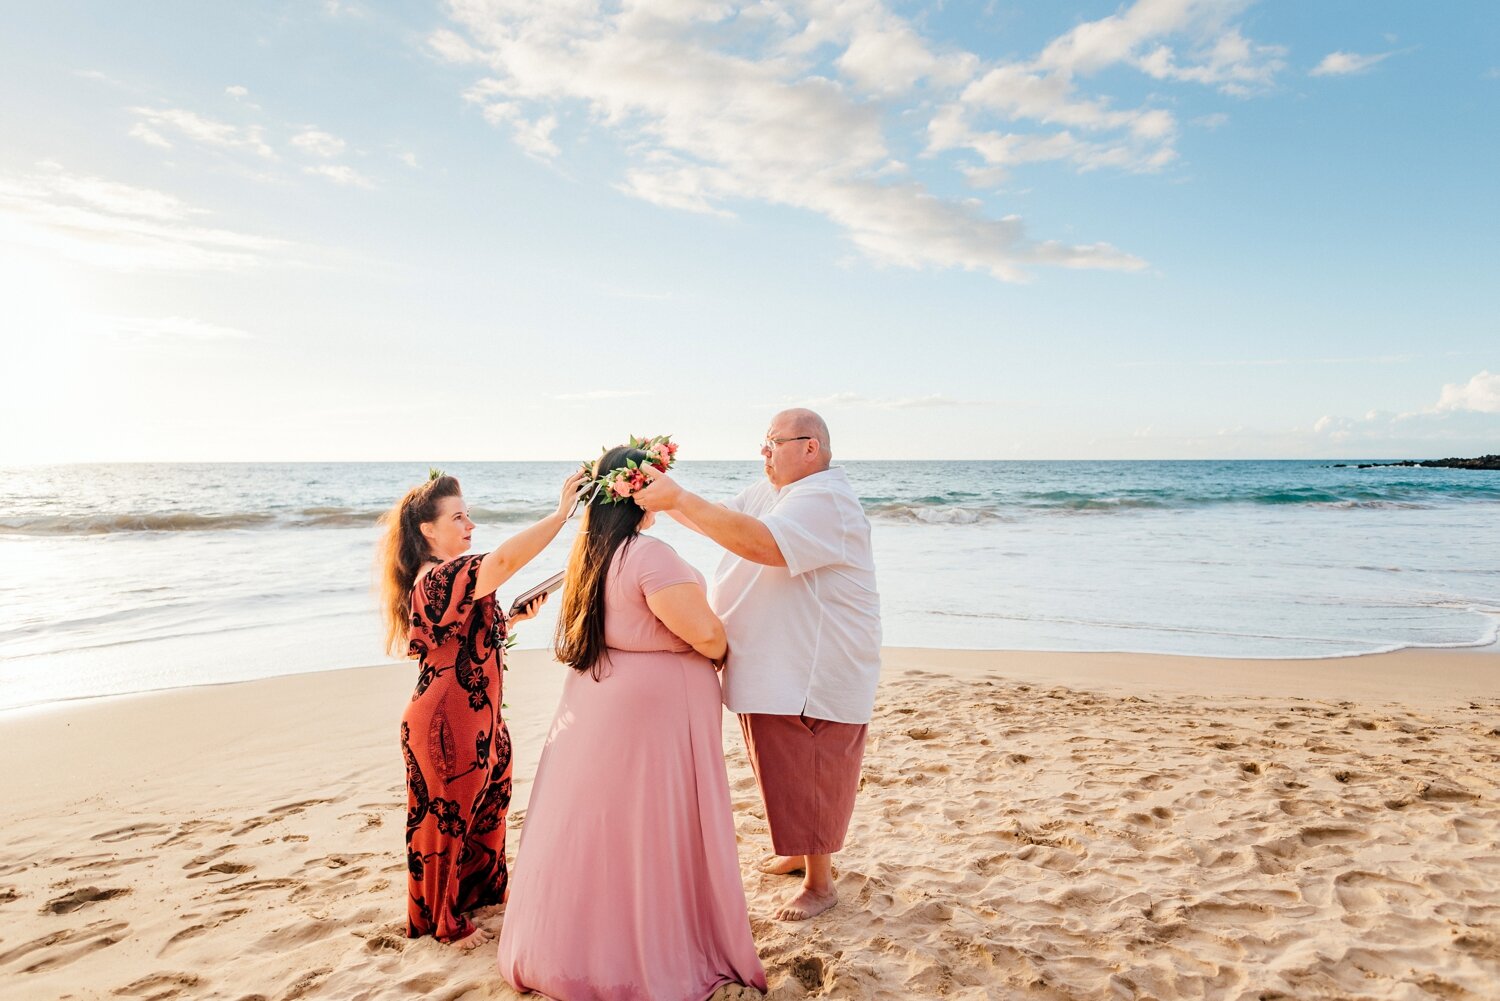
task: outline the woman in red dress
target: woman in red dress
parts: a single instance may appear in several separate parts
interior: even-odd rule
[[[389,650],[417,659],[420,667],[415,690],[401,722],[401,744],[407,772],[408,937],[428,935],[468,950],[493,938],[472,923],[465,912],[504,901],[508,881],[504,846],[511,787],[511,743],[502,714],[502,669],[508,621],[493,597],[497,588],[533,559],[558,535],[572,507],[584,474],[576,473],[565,482],[557,511],[520,532],[488,554],[468,554],[473,527],[457,479],[436,472],[427,482],[409,491],[389,514],[380,563],[382,602]],[[543,599],[538,600],[511,619],[511,623],[534,616]]]

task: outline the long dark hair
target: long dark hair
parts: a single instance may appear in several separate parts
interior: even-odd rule
[[[589,672],[596,682],[602,677],[602,663],[605,656],[605,587],[612,560],[639,535],[640,524],[646,512],[629,499],[605,503],[601,490],[586,507],[580,530],[573,545],[566,570],[566,584],[554,640],[554,652],[557,660],[580,672]],[[624,466],[628,458],[645,465],[649,458],[643,450],[619,446],[603,454],[595,469],[596,476]]]
[[[448,497],[461,495],[460,481],[449,475],[437,474],[410,490],[382,518],[385,528],[379,547],[377,559],[377,576],[380,608],[385,629],[386,650],[393,655],[406,657],[411,617],[410,600],[416,575],[424,563],[431,558],[430,547],[419,526],[436,518],[440,501]]]

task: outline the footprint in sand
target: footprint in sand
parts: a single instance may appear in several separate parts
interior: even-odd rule
[[[1297,840],[1290,838],[1283,838],[1252,846],[1251,850],[1256,860],[1256,869],[1264,875],[1279,875],[1293,870],[1305,853],[1303,847]]]
[[[189,880],[203,877],[224,876],[231,878],[235,876],[251,870],[251,865],[229,861],[221,861],[188,875]],[[224,880],[211,880],[215,882],[221,882]]]
[[[153,847],[161,848],[174,846],[182,843],[195,835],[207,833],[222,833],[228,831],[232,825],[218,821],[196,820],[181,824],[173,834],[164,840],[158,843]]]
[[[253,818],[234,832],[234,836],[238,837],[262,827],[301,813],[310,807],[336,802],[336,799],[324,798],[303,800],[274,807],[265,814]]]
[[[218,913],[207,920],[187,927],[173,935],[163,946],[158,955],[162,956],[175,947],[189,940],[197,937],[216,927],[230,922],[248,913],[248,909],[235,909]]]
[[[1368,840],[1368,836],[1359,830],[1349,827],[1327,826],[1314,826],[1301,829],[1298,836],[1303,845],[1310,847],[1318,847],[1330,845],[1341,845]]]
[[[1484,826],[1464,818],[1454,818],[1453,823],[1454,833],[1458,841],[1465,844],[1478,844],[1487,840]]]
[[[78,872],[109,872],[135,865],[144,864],[153,860],[145,858],[121,858],[117,856],[108,857],[92,860],[69,866],[69,871]]]
[[[341,923],[331,920],[310,920],[299,917],[296,921],[274,929],[261,937],[252,944],[256,950],[271,954],[287,952],[327,938],[336,933],[345,930]]]
[[[356,816],[362,819],[363,823],[359,830],[360,833],[382,827],[384,823],[384,818],[381,814],[375,813],[353,813],[341,815],[339,819],[341,820]]]
[[[150,1001],[163,1001],[180,996],[186,991],[204,984],[199,976],[188,973],[165,972],[146,976],[114,991],[114,995],[129,997],[149,997]]]
[[[367,939],[364,948],[365,952],[372,954],[397,953],[404,951],[408,940],[399,937],[391,934],[378,934]]]
[[[208,852],[196,856],[182,866],[184,870],[201,867],[222,858],[236,848],[236,844],[226,844]]]
[[[78,889],[50,901],[41,909],[41,913],[58,915],[70,913],[88,905],[128,894],[130,890],[126,888],[99,888],[90,886]]]
[[[117,843],[141,837],[158,835],[168,833],[171,829],[165,825],[157,823],[138,823],[96,834],[90,840],[107,843]]]
[[[1275,913],[1273,909],[1263,905],[1214,901],[1190,905],[1186,910],[1196,922],[1223,927],[1244,927],[1264,922],[1272,918]]]
[[[332,972],[332,968],[320,968],[302,974],[292,982],[282,996],[283,1001],[293,1001],[304,996],[313,990]]]
[[[823,958],[815,955],[803,955],[791,958],[788,973],[800,983],[804,990],[810,993],[818,991],[822,988],[826,978],[826,967]]]
[[[1390,904],[1397,902],[1408,907],[1420,904],[1425,896],[1416,885],[1363,870],[1353,870],[1340,874],[1334,881],[1334,890],[1340,904],[1346,911],[1353,913],[1365,913],[1379,909],[1389,910]]]
[[[300,868],[304,871],[316,868],[343,869],[355,863],[378,857],[376,853],[337,853],[309,860]]]
[[[250,880],[227,885],[218,891],[223,896],[229,899],[234,899],[271,890],[282,889],[299,885],[299,881],[287,878]]]
[[[63,930],[25,943],[0,955],[0,965],[30,961],[19,969],[21,973],[36,973],[62,966],[118,943],[126,937],[130,926],[127,922],[107,922],[101,921],[76,929]]]
[[[1426,785],[1420,792],[1420,798],[1428,802],[1443,803],[1463,803],[1477,801],[1480,797],[1476,794],[1450,781],[1439,780]]]

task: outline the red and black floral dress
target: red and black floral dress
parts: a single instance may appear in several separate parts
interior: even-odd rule
[[[492,594],[473,600],[482,554],[464,556],[436,565],[418,582],[412,593],[409,654],[419,659],[420,675],[401,724],[401,743],[407,770],[408,937],[431,934],[444,943],[460,940],[475,930],[464,912],[504,900],[508,877],[505,856],[506,817],[512,792],[512,747],[501,712],[503,657],[507,623]]]

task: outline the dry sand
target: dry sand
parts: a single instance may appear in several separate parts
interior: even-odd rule
[[[890,650],[848,847],[839,860],[840,908],[803,926],[770,919],[794,881],[752,872],[768,847],[759,804],[737,735],[726,725],[726,746],[751,917],[774,997],[1096,999],[1500,998],[1500,657],[1493,653],[1413,652],[1339,661],[1269,662],[1135,656]],[[394,733],[412,673],[399,665],[86,702],[1,715],[0,998],[507,998],[489,949],[470,955],[404,935],[403,776]],[[562,675],[542,654],[521,654],[506,679],[518,777],[511,849]],[[504,915],[491,911],[480,922],[497,929]]]

